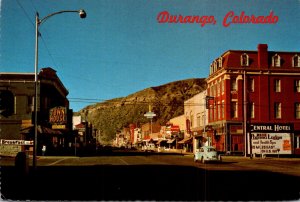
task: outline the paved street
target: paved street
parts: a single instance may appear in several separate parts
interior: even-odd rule
[[[8,199],[53,200],[155,200],[189,201],[218,200],[224,201],[230,200],[296,200],[300,199],[300,163],[299,159],[280,158],[252,159],[242,157],[224,156],[222,163],[194,163],[192,155],[166,154],[125,153],[121,155],[115,155],[84,157],[38,157],[38,167],[35,172],[31,168],[28,176],[22,176],[16,172],[13,159],[1,159],[1,172],[2,176],[1,191],[2,195]]]

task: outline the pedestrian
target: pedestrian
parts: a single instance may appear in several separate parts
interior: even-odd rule
[[[46,150],[46,145],[43,145],[42,148],[42,154],[44,157]]]

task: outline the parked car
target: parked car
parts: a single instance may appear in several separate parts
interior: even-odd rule
[[[200,161],[203,163],[215,161],[216,162],[221,162],[222,160],[221,155],[218,154],[215,148],[216,147],[210,146],[202,146],[204,147],[200,147],[198,151],[195,152],[194,156],[194,160],[195,162]]]
[[[150,143],[148,144],[143,146],[142,149],[142,150],[146,152],[149,151],[154,152],[155,150],[155,144],[154,143]]]

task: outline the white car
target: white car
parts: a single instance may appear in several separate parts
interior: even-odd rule
[[[202,146],[204,147],[200,147],[198,151],[195,152],[194,157],[194,162],[201,161],[203,163],[214,161],[217,162],[221,162],[222,160],[221,155],[218,154],[215,148],[216,147],[210,146]]]
[[[144,146],[143,146],[142,150],[148,152],[146,151],[150,151],[154,152],[155,150],[155,145],[152,143],[150,143],[148,144]]]

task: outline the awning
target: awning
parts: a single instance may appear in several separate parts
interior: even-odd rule
[[[190,138],[186,138],[178,142],[178,144],[187,144],[192,143],[192,139],[193,139],[191,136]]]
[[[176,140],[174,139],[170,139],[166,142],[170,144],[174,142]]]
[[[168,141],[164,139],[159,139],[161,140],[158,140],[157,144],[156,142],[157,145],[164,141]]]
[[[62,132],[57,130],[53,130],[53,129],[38,125],[37,128],[38,135],[39,134],[54,135],[61,135],[62,133]],[[29,126],[31,127],[27,127],[20,130],[21,134],[34,134],[34,126]]]

